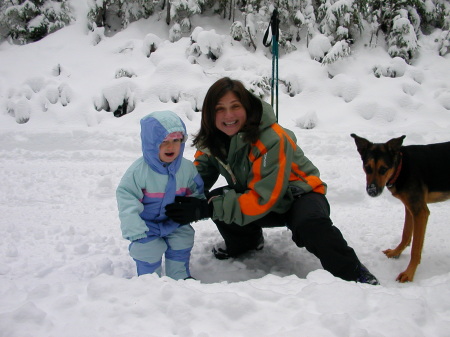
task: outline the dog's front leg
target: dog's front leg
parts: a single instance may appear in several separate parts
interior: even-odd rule
[[[424,240],[427,223],[430,212],[426,204],[424,204],[419,210],[413,211],[414,223],[414,228],[410,262],[406,270],[399,274],[396,280],[402,283],[405,282],[412,282],[417,268],[420,263]]]
[[[413,217],[411,213],[405,205],[405,217],[402,237],[401,241],[395,249],[387,249],[382,252],[389,258],[398,258],[403,251],[411,242],[412,235],[413,231]]]

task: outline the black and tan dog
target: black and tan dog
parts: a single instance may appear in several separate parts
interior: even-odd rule
[[[411,256],[410,262],[406,270],[398,275],[397,281],[402,282],[412,281],[418,265],[420,261],[428,218],[430,213],[427,204],[444,201],[450,198],[450,142],[425,145],[416,145],[402,146],[405,136],[394,138],[385,143],[373,143],[354,134],[350,134],[355,140],[357,149],[361,156],[366,177],[366,192],[373,197],[379,196],[386,186],[393,196],[401,200],[405,207],[405,218],[402,239],[398,246],[394,249],[388,249],[383,251],[386,256],[390,258],[398,257],[402,252],[412,241]]]

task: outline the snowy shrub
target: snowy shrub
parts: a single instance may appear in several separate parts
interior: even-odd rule
[[[283,45],[283,49],[284,49],[286,53],[290,53],[296,51],[297,49],[297,48],[294,44],[289,41],[285,41],[285,43]]]
[[[122,26],[127,27],[131,23],[140,19],[144,19],[149,17],[153,14],[154,10],[154,3],[159,1],[147,0],[122,0],[121,5],[121,9],[120,14],[122,14]]]
[[[43,100],[52,104],[56,104],[56,103],[60,102],[62,106],[67,106],[71,102],[73,95],[73,91],[70,86],[66,83],[62,83],[58,85],[57,83],[52,83],[47,85],[43,91]],[[45,108],[48,106],[46,105],[43,107]]]
[[[92,29],[89,33],[92,45],[94,45],[94,46],[100,43],[105,37],[105,27],[97,27],[95,23],[94,23],[92,27]]]
[[[51,72],[54,77],[55,75],[55,77],[60,75],[62,71],[61,65],[59,64],[57,64],[57,65],[53,67]]]
[[[199,44],[195,43],[192,43],[187,49],[187,55],[188,55],[192,56],[196,58],[200,56],[202,53],[201,49]]]
[[[157,35],[150,33],[145,36],[143,43],[142,50],[145,56],[149,58],[151,54],[156,51],[159,46],[161,42],[161,40]]]
[[[189,19],[187,18],[185,18],[181,20],[180,24],[181,32],[184,33],[189,33],[191,30],[191,23]]]
[[[137,76],[133,70],[121,68],[122,69],[118,69],[115,73],[115,78],[127,77],[129,78]]]
[[[448,29],[447,31],[443,31],[439,36],[436,41],[438,44],[439,55],[444,56],[450,53],[450,32]]]
[[[293,16],[293,22],[296,26],[300,26],[304,24],[306,20],[304,15],[303,14],[300,10],[296,10]]]
[[[121,78],[116,80],[113,84],[107,87],[102,90],[102,96],[105,98],[98,99],[94,102],[96,109],[99,110],[103,109],[107,111],[113,112],[114,116],[119,117],[124,115],[133,111],[135,107],[135,84],[127,78]]]
[[[316,127],[318,123],[318,117],[315,111],[310,111],[301,117],[296,120],[295,121],[295,125],[300,128],[303,129],[312,129]]]
[[[201,66],[190,63],[187,59],[171,58],[170,57],[161,61],[150,76],[151,80],[147,88],[143,89],[144,94],[158,97],[160,101],[165,103],[170,102],[177,102],[186,101],[190,103],[193,110],[199,110],[207,90],[209,81],[206,76]],[[180,73],[183,77],[183,81],[180,81]],[[145,97],[140,97],[141,100],[145,100]]]
[[[268,76],[264,76],[262,77],[261,77],[256,80],[251,81],[250,85],[248,86],[248,90],[258,97],[262,99],[267,95],[270,95],[271,91],[271,82],[272,82],[271,78],[267,77]]]
[[[288,75],[284,77],[282,81],[280,80],[285,86],[288,93],[290,97],[293,97],[298,94],[302,92],[304,83],[303,85],[303,82],[302,84],[298,76],[294,74],[288,74]]]
[[[389,44],[388,52],[391,57],[400,57],[407,61],[407,62],[411,60],[418,46],[416,34],[413,26],[412,26],[405,13],[395,16],[393,23],[392,29],[390,34],[388,38],[388,46]]]
[[[231,26],[230,30],[230,34],[232,38],[236,41],[241,41],[245,38],[246,34],[246,32],[243,24],[239,21],[235,21]]]
[[[331,80],[332,86],[332,93],[337,96],[343,98],[346,103],[351,102],[358,94],[360,90],[360,86],[359,82],[355,79],[343,74],[338,74]]]
[[[72,100],[74,94],[72,88],[65,82],[60,83],[57,81],[46,81],[41,77],[33,77],[24,82],[19,89],[10,88],[8,93],[7,110],[8,113],[15,118],[18,123],[25,123],[30,119],[30,115],[40,108],[41,111],[47,111],[50,106],[60,102],[62,106],[67,106]]]
[[[378,103],[376,102],[365,102],[357,105],[355,109],[360,116],[366,120],[370,120],[374,118],[374,116],[376,116],[380,110],[382,110]]]
[[[34,77],[27,79],[25,82],[25,84],[29,85],[30,88],[36,93],[40,91],[45,87],[46,83],[44,78],[42,77]]]
[[[191,93],[185,92],[180,92],[180,94],[178,100],[178,101],[183,102],[188,102],[191,109],[198,112],[198,110],[199,112],[201,107],[202,101],[199,101],[196,96]],[[192,120],[192,116],[190,119]]]
[[[171,7],[170,8],[170,18],[181,25],[182,21],[183,23],[181,27],[183,29],[189,29],[187,30],[182,30],[189,33],[191,24],[190,23],[190,17],[196,14],[201,14],[201,6],[205,0],[171,0],[170,3]]]
[[[203,30],[201,27],[197,27],[191,34],[191,39],[192,45],[188,49],[188,53],[193,56],[199,52],[204,55],[208,58],[214,61],[218,59],[222,55],[223,45],[222,36],[217,34],[216,34],[215,30],[207,31]]]
[[[40,40],[47,35],[69,24],[73,19],[71,14],[70,7],[67,0],[20,0],[14,1],[10,0],[3,3],[0,8],[1,12],[0,18],[2,27],[2,33],[3,37],[10,37],[14,41],[23,44]]]
[[[109,34],[120,30],[126,27],[131,23],[140,19],[150,17],[154,11],[154,0],[88,0],[88,6],[89,10],[87,15],[88,21],[88,27],[91,31],[96,27],[102,27],[106,28],[106,33]]]
[[[405,60],[402,58],[398,57],[394,57],[389,63],[388,65],[377,65],[372,68],[374,75],[379,78],[380,76],[395,78],[404,76],[405,73],[407,68],[407,64]]]
[[[347,42],[354,41],[355,37],[362,29],[363,24],[362,21],[362,13],[364,10],[364,3],[356,0],[322,0],[318,10],[318,18],[320,31],[327,36],[332,37],[332,42],[336,42],[346,40]]]
[[[171,28],[169,31],[169,41],[171,42],[175,42],[181,39],[182,35],[182,33],[180,25],[177,23],[175,23]]]
[[[71,102],[73,95],[73,91],[71,87],[66,83],[62,83],[58,86],[58,90],[61,104],[64,106],[66,106]]]
[[[327,53],[331,48],[331,44],[329,40],[325,35],[321,34],[316,34],[311,40],[308,46],[308,51],[311,58],[312,59],[321,62]]]
[[[100,95],[95,97],[94,97],[93,101],[95,110],[99,111],[103,110],[108,111],[110,111],[110,108],[106,99],[104,95]]]
[[[420,88],[420,85],[416,83],[412,82],[414,83],[403,83],[402,86],[402,91],[406,94],[412,96],[413,96],[417,93]]]
[[[25,85],[21,87],[18,94],[19,96],[23,96],[27,98],[29,100],[31,100],[34,95],[34,92],[29,85]],[[12,92],[9,96],[9,98],[13,97],[15,94],[15,90],[12,90]]]
[[[338,60],[348,56],[352,53],[351,52],[349,45],[346,41],[342,40],[337,42],[336,43],[329,51],[325,56],[322,61],[323,64],[330,64],[335,62]]]
[[[57,86],[53,85],[50,85],[46,87],[45,96],[47,99],[51,104],[55,104],[58,102],[59,98],[59,91]]]
[[[22,124],[29,122],[31,110],[29,100],[24,97],[21,97],[16,100],[12,99],[8,100],[7,105],[7,112],[13,117],[14,117],[17,123]]]

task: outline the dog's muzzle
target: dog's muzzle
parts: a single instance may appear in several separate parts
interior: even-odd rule
[[[381,194],[382,190],[378,189],[378,188],[375,184],[371,184],[367,186],[366,190],[369,196],[374,197],[376,197]]]

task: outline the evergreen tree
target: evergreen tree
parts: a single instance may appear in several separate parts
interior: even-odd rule
[[[69,5],[67,0],[10,0],[8,1],[3,1],[0,7],[0,39],[4,39],[10,37],[14,42],[22,44],[37,41],[49,34],[65,26],[71,22],[72,18]]]
[[[418,47],[416,34],[414,28],[408,19],[407,14],[405,10],[400,10],[397,15],[394,19],[390,33],[388,37],[388,46],[389,44],[388,52],[391,57],[400,57],[407,61],[411,60],[415,52]]]
[[[254,50],[260,45],[275,7],[279,15],[279,39],[280,51],[289,52],[296,49],[296,44],[303,40],[315,59],[328,64],[350,54],[352,43],[361,37],[362,27],[369,27],[371,33],[370,46],[376,45],[379,37],[386,40],[389,54],[393,57],[402,57],[409,63],[418,49],[418,36],[423,33],[430,34],[436,29],[442,30],[436,39],[441,56],[450,52],[450,0],[253,0],[89,0],[88,24],[96,44],[105,36],[121,30],[134,21],[151,16],[158,10],[158,15],[165,15],[167,25],[171,25],[169,33],[171,41],[176,41],[193,30],[191,19],[193,15],[214,14],[230,21],[230,34],[233,39]],[[0,40],[8,38],[17,43],[26,43],[37,40],[66,25],[72,20],[68,3],[75,0],[2,0],[0,4]],[[309,48],[311,38],[324,34],[332,44],[327,51],[323,50],[324,44],[315,42],[313,47]],[[193,43],[191,55],[195,55],[198,48]]]
[[[140,19],[150,17],[154,11],[154,1],[150,0],[105,0],[99,1],[93,0],[89,0],[88,5],[89,9],[88,16],[88,25],[91,30],[93,30],[97,27],[104,27],[106,32],[109,33],[121,30],[126,27],[131,23]]]
[[[179,25],[182,33],[189,33],[191,30],[191,26],[190,17],[193,15],[202,13],[202,6],[205,1],[203,0],[171,0],[170,19],[174,21]]]
[[[330,64],[335,62],[340,59],[344,58],[350,55],[351,53],[350,47],[348,43],[344,40],[340,40],[335,43],[325,56],[322,61],[323,64]]]
[[[414,55],[418,47],[417,40],[417,35],[420,31],[421,26],[426,25],[426,12],[423,0],[370,0],[370,10],[378,14],[378,27],[377,36],[379,29],[385,34],[389,53],[393,57],[398,56],[404,58],[408,63]]]
[[[332,37],[332,42],[345,41],[348,43],[353,43],[357,35],[361,32],[363,25],[363,15],[366,9],[366,1],[362,0],[321,0],[321,4],[318,10],[318,19],[321,32],[327,36]]]

